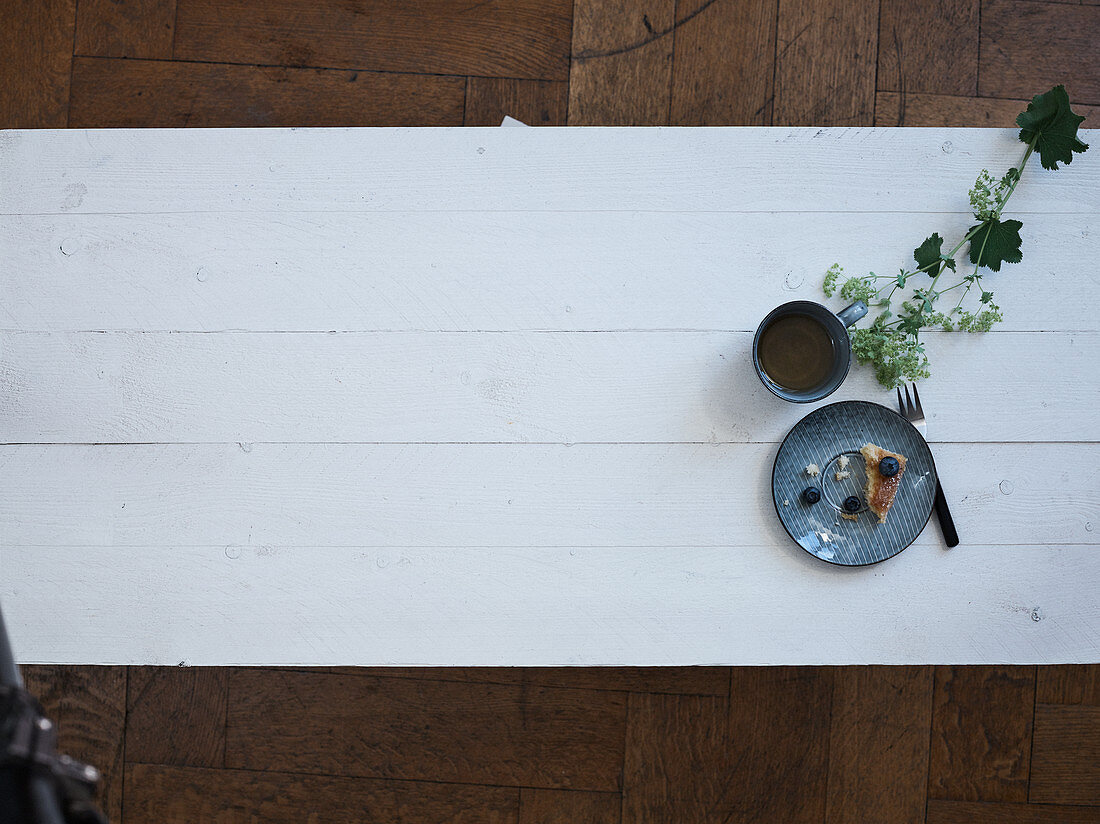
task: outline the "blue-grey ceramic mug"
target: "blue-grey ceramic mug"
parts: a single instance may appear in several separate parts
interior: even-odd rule
[[[759,325],[754,338],[752,352],[753,364],[757,374],[766,387],[775,395],[785,400],[798,403],[807,403],[820,400],[831,394],[842,384],[848,373],[851,363],[851,346],[847,328],[866,315],[869,309],[864,302],[858,301],[835,314],[822,305],[808,301],[795,301],[781,305],[770,312]],[[825,332],[820,349],[815,355],[825,358],[829,356],[825,347],[831,345],[831,364],[822,370],[822,377],[811,386],[794,388],[784,385],[768,374],[761,361],[760,346],[764,334],[778,320],[793,316],[804,316],[816,321]]]

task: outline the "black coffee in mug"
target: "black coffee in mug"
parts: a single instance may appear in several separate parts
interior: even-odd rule
[[[821,322],[807,314],[791,314],[777,319],[765,329],[759,343],[759,359],[762,368],[775,383],[786,389],[797,391],[809,390],[824,383],[829,376],[834,362],[834,346],[829,333]]]
[[[836,314],[819,304],[808,301],[795,301],[778,306],[764,318],[754,335],[752,355],[755,371],[768,390],[782,399],[798,403],[807,403],[822,399],[837,389],[847,375],[851,360],[850,339],[846,328],[867,313],[867,304],[858,301]]]

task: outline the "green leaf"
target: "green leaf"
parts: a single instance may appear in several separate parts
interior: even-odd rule
[[[917,263],[918,269],[934,277],[940,269],[940,264],[943,259],[942,250],[943,239],[936,233],[932,234],[919,247],[914,250],[914,258]]]
[[[1021,221],[991,219],[970,229],[975,233],[971,236],[969,256],[971,262],[979,266],[984,266],[994,271],[999,271],[1002,262],[1017,263],[1022,259],[1020,229],[1022,225]]]
[[[980,301],[983,304],[989,303],[993,297],[993,293],[986,291],[982,291]]]
[[[907,334],[915,336],[926,324],[926,317],[918,310],[910,313],[899,318],[899,330]]]
[[[1075,114],[1071,111],[1068,95],[1063,85],[1058,85],[1048,92],[1034,97],[1025,111],[1018,115],[1016,122],[1021,128],[1019,139],[1029,145],[1034,139],[1043,169],[1057,170],[1059,162],[1070,164],[1074,152],[1082,153],[1089,147],[1077,138],[1077,130],[1084,117]]]

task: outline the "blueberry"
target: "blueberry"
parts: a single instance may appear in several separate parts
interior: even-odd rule
[[[879,464],[879,471],[882,476],[887,477],[891,477],[897,474],[900,469],[900,465],[897,459],[888,455],[882,459]]]
[[[861,502],[859,498],[853,495],[846,498],[843,503],[844,510],[850,513],[853,513],[857,511],[861,508]]]
[[[809,486],[802,492],[802,496],[805,502],[811,505],[817,503],[821,497],[821,492],[819,488],[815,486]]]

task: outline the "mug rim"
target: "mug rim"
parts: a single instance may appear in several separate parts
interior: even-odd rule
[[[765,387],[775,396],[785,401],[795,403],[812,403],[822,400],[835,392],[843,383],[850,371],[852,362],[851,343],[847,328],[836,313],[820,303],[803,299],[787,302],[775,307],[762,319],[754,335],[752,347],[752,359],[755,372]],[[763,369],[759,359],[758,348],[763,331],[774,321],[782,310],[788,310],[799,306],[812,307],[830,318],[826,323],[839,325],[841,334],[830,334],[831,340],[836,347],[839,338],[844,348],[845,362],[841,373],[833,386],[823,393],[807,397],[791,397],[780,392],[788,392],[769,378]],[[835,326],[827,332],[836,332]],[[794,312],[787,312],[791,314],[799,314]]]

